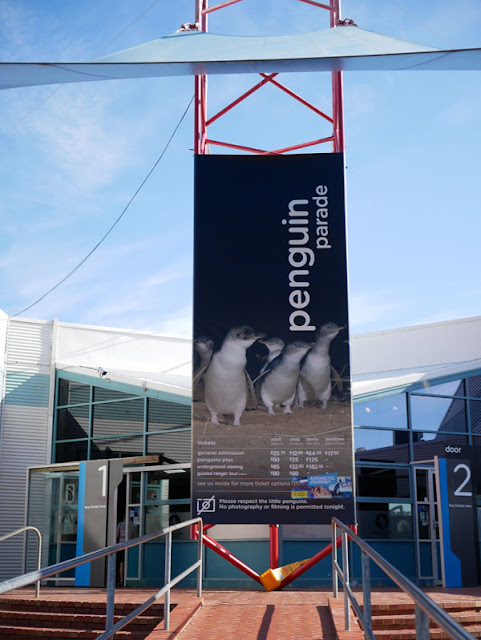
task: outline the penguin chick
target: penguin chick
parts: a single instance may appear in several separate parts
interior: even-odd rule
[[[300,372],[300,364],[302,359],[313,345],[302,341],[296,341],[287,345],[278,357],[272,361],[261,383],[260,394],[262,401],[268,409],[269,415],[276,415],[273,408],[274,405],[279,404],[284,405],[284,413],[288,414],[292,413],[291,406],[294,401]]]
[[[332,341],[343,328],[332,321],[321,326],[318,336],[313,347],[306,357],[305,361],[302,365],[298,387],[298,407],[303,408],[305,402],[322,402],[322,408],[327,409],[327,402],[330,398],[332,389],[331,380],[331,364],[329,352],[330,345]]]
[[[205,403],[211,415],[211,423],[219,424],[217,417],[218,413],[234,415],[234,426],[239,426],[241,416],[246,406],[247,399],[246,376],[246,350],[258,339],[265,335],[255,333],[251,327],[243,326],[230,329],[223,342],[220,350],[213,355],[209,367],[204,375],[205,395]]]
[[[280,338],[276,337],[266,339],[258,341],[265,345],[268,350],[268,354],[259,373],[260,376],[265,372],[271,362],[281,353],[285,346],[285,342]]]
[[[194,342],[194,347],[200,357],[200,365],[197,369],[201,369],[207,366],[210,362],[213,354],[214,348],[214,343],[212,339],[204,336],[197,338]]]

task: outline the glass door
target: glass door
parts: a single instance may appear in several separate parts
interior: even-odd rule
[[[441,578],[440,555],[439,524],[439,516],[435,477],[435,471],[433,467],[414,467],[416,494],[415,506],[416,516],[416,541],[417,573],[418,581],[422,584],[440,585],[442,582]]]
[[[126,530],[126,539],[130,539],[146,534],[153,533],[191,518],[190,495],[190,465],[159,465],[148,467],[125,468],[124,473],[127,477],[125,506]],[[159,574],[159,566],[163,566],[164,538],[159,538],[128,550],[126,556],[126,584],[152,585],[162,584],[163,576]],[[173,534],[174,543],[190,540],[190,528],[187,527]],[[119,506],[119,514],[123,513],[121,504]]]
[[[28,502],[27,524],[38,528],[42,532],[43,542],[42,566],[51,565],[76,557],[78,505],[78,487],[79,475],[77,470],[34,470],[29,473]],[[26,551],[26,569],[31,570],[35,569],[37,543],[35,538],[29,536]],[[73,570],[61,574],[56,581],[71,581],[74,576]]]

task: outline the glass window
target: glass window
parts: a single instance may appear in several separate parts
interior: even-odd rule
[[[466,424],[465,401],[460,399],[454,399],[430,397],[422,397],[410,395],[411,409],[411,421],[413,429],[425,431],[439,431],[466,432]]]
[[[165,469],[167,470],[149,471],[146,472],[145,496],[146,502],[157,502],[179,500],[183,501],[189,500],[190,494],[190,471],[185,469]]]
[[[91,447],[91,459],[116,458],[143,456],[143,436],[133,436],[127,437],[110,438],[106,439],[92,440]]]
[[[411,393],[419,394],[423,394],[447,396],[465,396],[465,389],[464,380],[461,379],[440,384],[430,385],[432,384],[428,381],[423,382],[423,388],[417,389]]]
[[[354,429],[355,461],[366,461],[398,463],[401,462],[405,463],[409,462],[409,446],[408,441],[409,433],[405,431],[380,430],[363,428]]]
[[[130,396],[134,396],[134,394],[128,394],[108,388],[94,387],[94,401],[96,402],[112,400],[120,399],[120,400]]]
[[[481,376],[473,376],[467,379],[468,387],[469,397],[481,398]]]
[[[134,433],[142,433],[144,429],[144,399],[133,400],[95,405],[93,407],[93,437],[101,437]]]
[[[85,403],[90,403],[90,386],[84,384],[63,379],[59,379],[59,405],[67,405]]]
[[[365,539],[404,539],[413,537],[412,508],[412,504],[386,503],[358,503],[357,507],[357,511],[359,527],[359,535]]]
[[[89,406],[85,404],[85,406],[73,407],[69,409],[60,409],[57,413],[57,440],[77,439],[84,438],[89,436]]]
[[[457,445],[467,445],[468,441],[467,436],[462,435],[458,436],[454,435],[435,432],[413,432],[413,460],[418,461],[433,460],[435,456],[443,456],[445,447],[449,442]]]
[[[181,426],[190,426],[191,420],[191,407],[187,405],[176,404],[155,399],[149,399],[148,404],[148,431],[160,431],[170,427]]]
[[[55,463],[83,460],[87,460],[88,450],[88,440],[72,442],[57,443],[55,446]]]
[[[189,428],[189,430],[173,432],[169,434],[156,434],[147,436],[147,455],[162,455],[166,462],[175,463],[190,462],[191,455],[190,451],[191,447],[191,433]]]
[[[353,405],[354,417],[354,424],[362,426],[407,428],[406,398],[406,394],[400,394],[365,402],[359,403]]]
[[[384,468],[378,467],[374,468],[362,467],[356,468],[357,486],[357,494],[361,497],[373,497],[406,498],[410,497],[409,469]]]
[[[471,400],[469,402],[471,430],[474,433],[481,433],[481,401]]]
[[[141,472],[136,472],[131,474],[130,493],[129,500],[130,504],[140,504],[141,490]]]

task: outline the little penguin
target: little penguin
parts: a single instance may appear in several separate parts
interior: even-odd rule
[[[265,345],[268,349],[268,353],[261,369],[258,375],[262,375],[266,370],[269,364],[281,353],[285,346],[285,342],[280,338],[276,337],[260,340],[259,342]]]
[[[197,370],[199,370],[209,365],[213,354],[214,348],[214,343],[212,339],[208,337],[202,336],[194,340],[194,347],[200,357],[200,365]]]
[[[332,389],[331,378],[331,364],[329,350],[331,342],[344,327],[339,326],[332,321],[321,326],[316,340],[313,347],[306,357],[305,361],[302,365],[298,386],[298,407],[303,408],[305,402],[322,402],[322,408],[327,409],[327,402],[330,398]]]
[[[300,372],[300,362],[313,345],[302,341],[295,341],[287,345],[280,354],[269,365],[261,382],[260,393],[261,398],[270,415],[276,415],[273,407],[278,404],[283,405],[285,414],[292,414],[291,406],[294,401]]]
[[[200,364],[196,363],[193,380],[193,401],[204,401],[204,393],[203,376],[206,371],[212,357],[214,349],[214,342],[210,337],[201,336],[194,341],[194,347],[200,359]]]
[[[212,424],[218,424],[218,413],[234,415],[234,426],[240,426],[240,418],[246,406],[247,398],[246,365],[247,360],[246,355],[247,349],[257,340],[265,336],[255,332],[251,327],[242,326],[231,328],[224,339],[220,350],[213,354],[211,361],[204,376],[205,394],[205,403],[211,415]]]

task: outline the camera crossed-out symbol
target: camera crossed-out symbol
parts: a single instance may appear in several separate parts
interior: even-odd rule
[[[197,508],[198,516],[205,512],[215,512],[216,507],[215,502],[215,494],[210,498],[199,498],[197,501]]]

